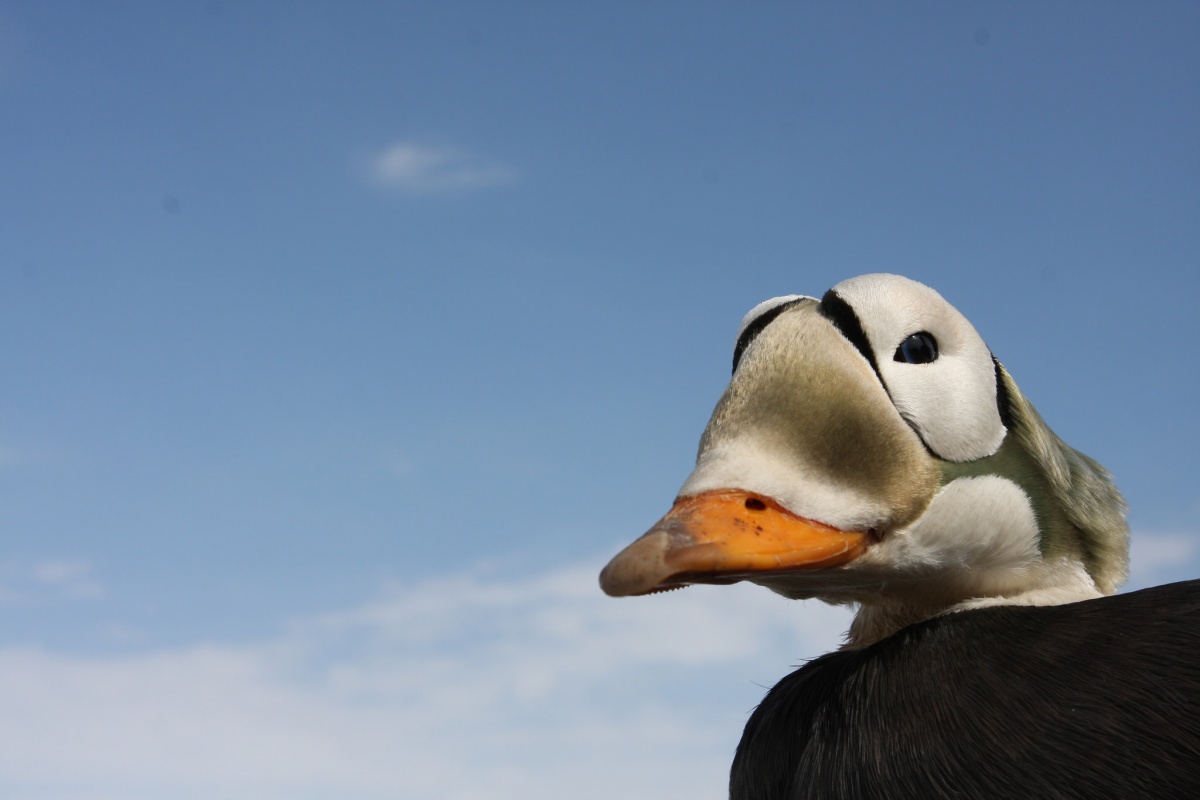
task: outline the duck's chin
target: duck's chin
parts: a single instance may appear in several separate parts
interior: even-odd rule
[[[785,572],[749,576],[750,580],[790,599],[818,599],[831,604],[853,604],[861,607],[849,637],[853,646],[868,645],[906,626],[943,614],[991,605],[1051,605],[1094,598],[1102,595],[1089,573],[1069,547],[1048,559],[1043,552],[1046,546],[1029,498],[1018,485],[997,475],[955,479],[939,491],[924,514],[908,528],[886,533],[855,560],[830,570]]]

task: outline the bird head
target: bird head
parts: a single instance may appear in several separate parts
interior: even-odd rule
[[[603,568],[600,579],[604,592],[616,596],[647,594],[696,583],[752,581],[788,597],[860,606],[849,636],[850,647],[869,644],[908,624],[950,611],[998,603],[1055,604],[1113,593],[1127,574],[1128,537],[1124,501],[1103,467],[1065,444],[1048,428],[966,318],[932,289],[903,277],[875,273],[844,281],[817,298],[793,295],[762,302],[745,316],[736,339],[732,377],[701,438],[696,465],[668,514]]]

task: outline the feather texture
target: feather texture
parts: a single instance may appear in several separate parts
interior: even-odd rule
[[[1104,799],[1200,797],[1200,580],[1063,605],[1034,607],[1000,606],[953,613],[905,628],[868,648],[832,653],[811,661],[775,686],[749,719],[733,765],[730,788],[731,800],[807,800],[983,798]]]

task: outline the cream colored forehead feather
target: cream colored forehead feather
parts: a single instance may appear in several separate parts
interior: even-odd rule
[[[771,309],[789,302],[802,299],[817,299],[802,295],[795,294],[775,297],[759,303],[750,310],[743,318],[734,338],[735,343],[739,341],[747,328],[759,317]]]
[[[853,307],[879,359],[890,358],[893,350],[907,335],[934,327],[953,332],[955,340],[973,337],[982,341],[972,324],[936,291],[928,286],[904,277],[885,273],[876,273],[849,279],[834,286],[832,290]]]

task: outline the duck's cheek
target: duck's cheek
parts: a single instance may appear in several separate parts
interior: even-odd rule
[[[862,567],[887,568],[899,579],[977,583],[968,593],[1013,590],[1042,560],[1037,519],[1029,498],[1017,484],[1000,476],[986,475],[954,479],[938,492],[923,515],[910,526],[890,536],[863,557]],[[956,593],[967,587],[956,587]],[[1011,587],[998,584],[1014,583]]]

